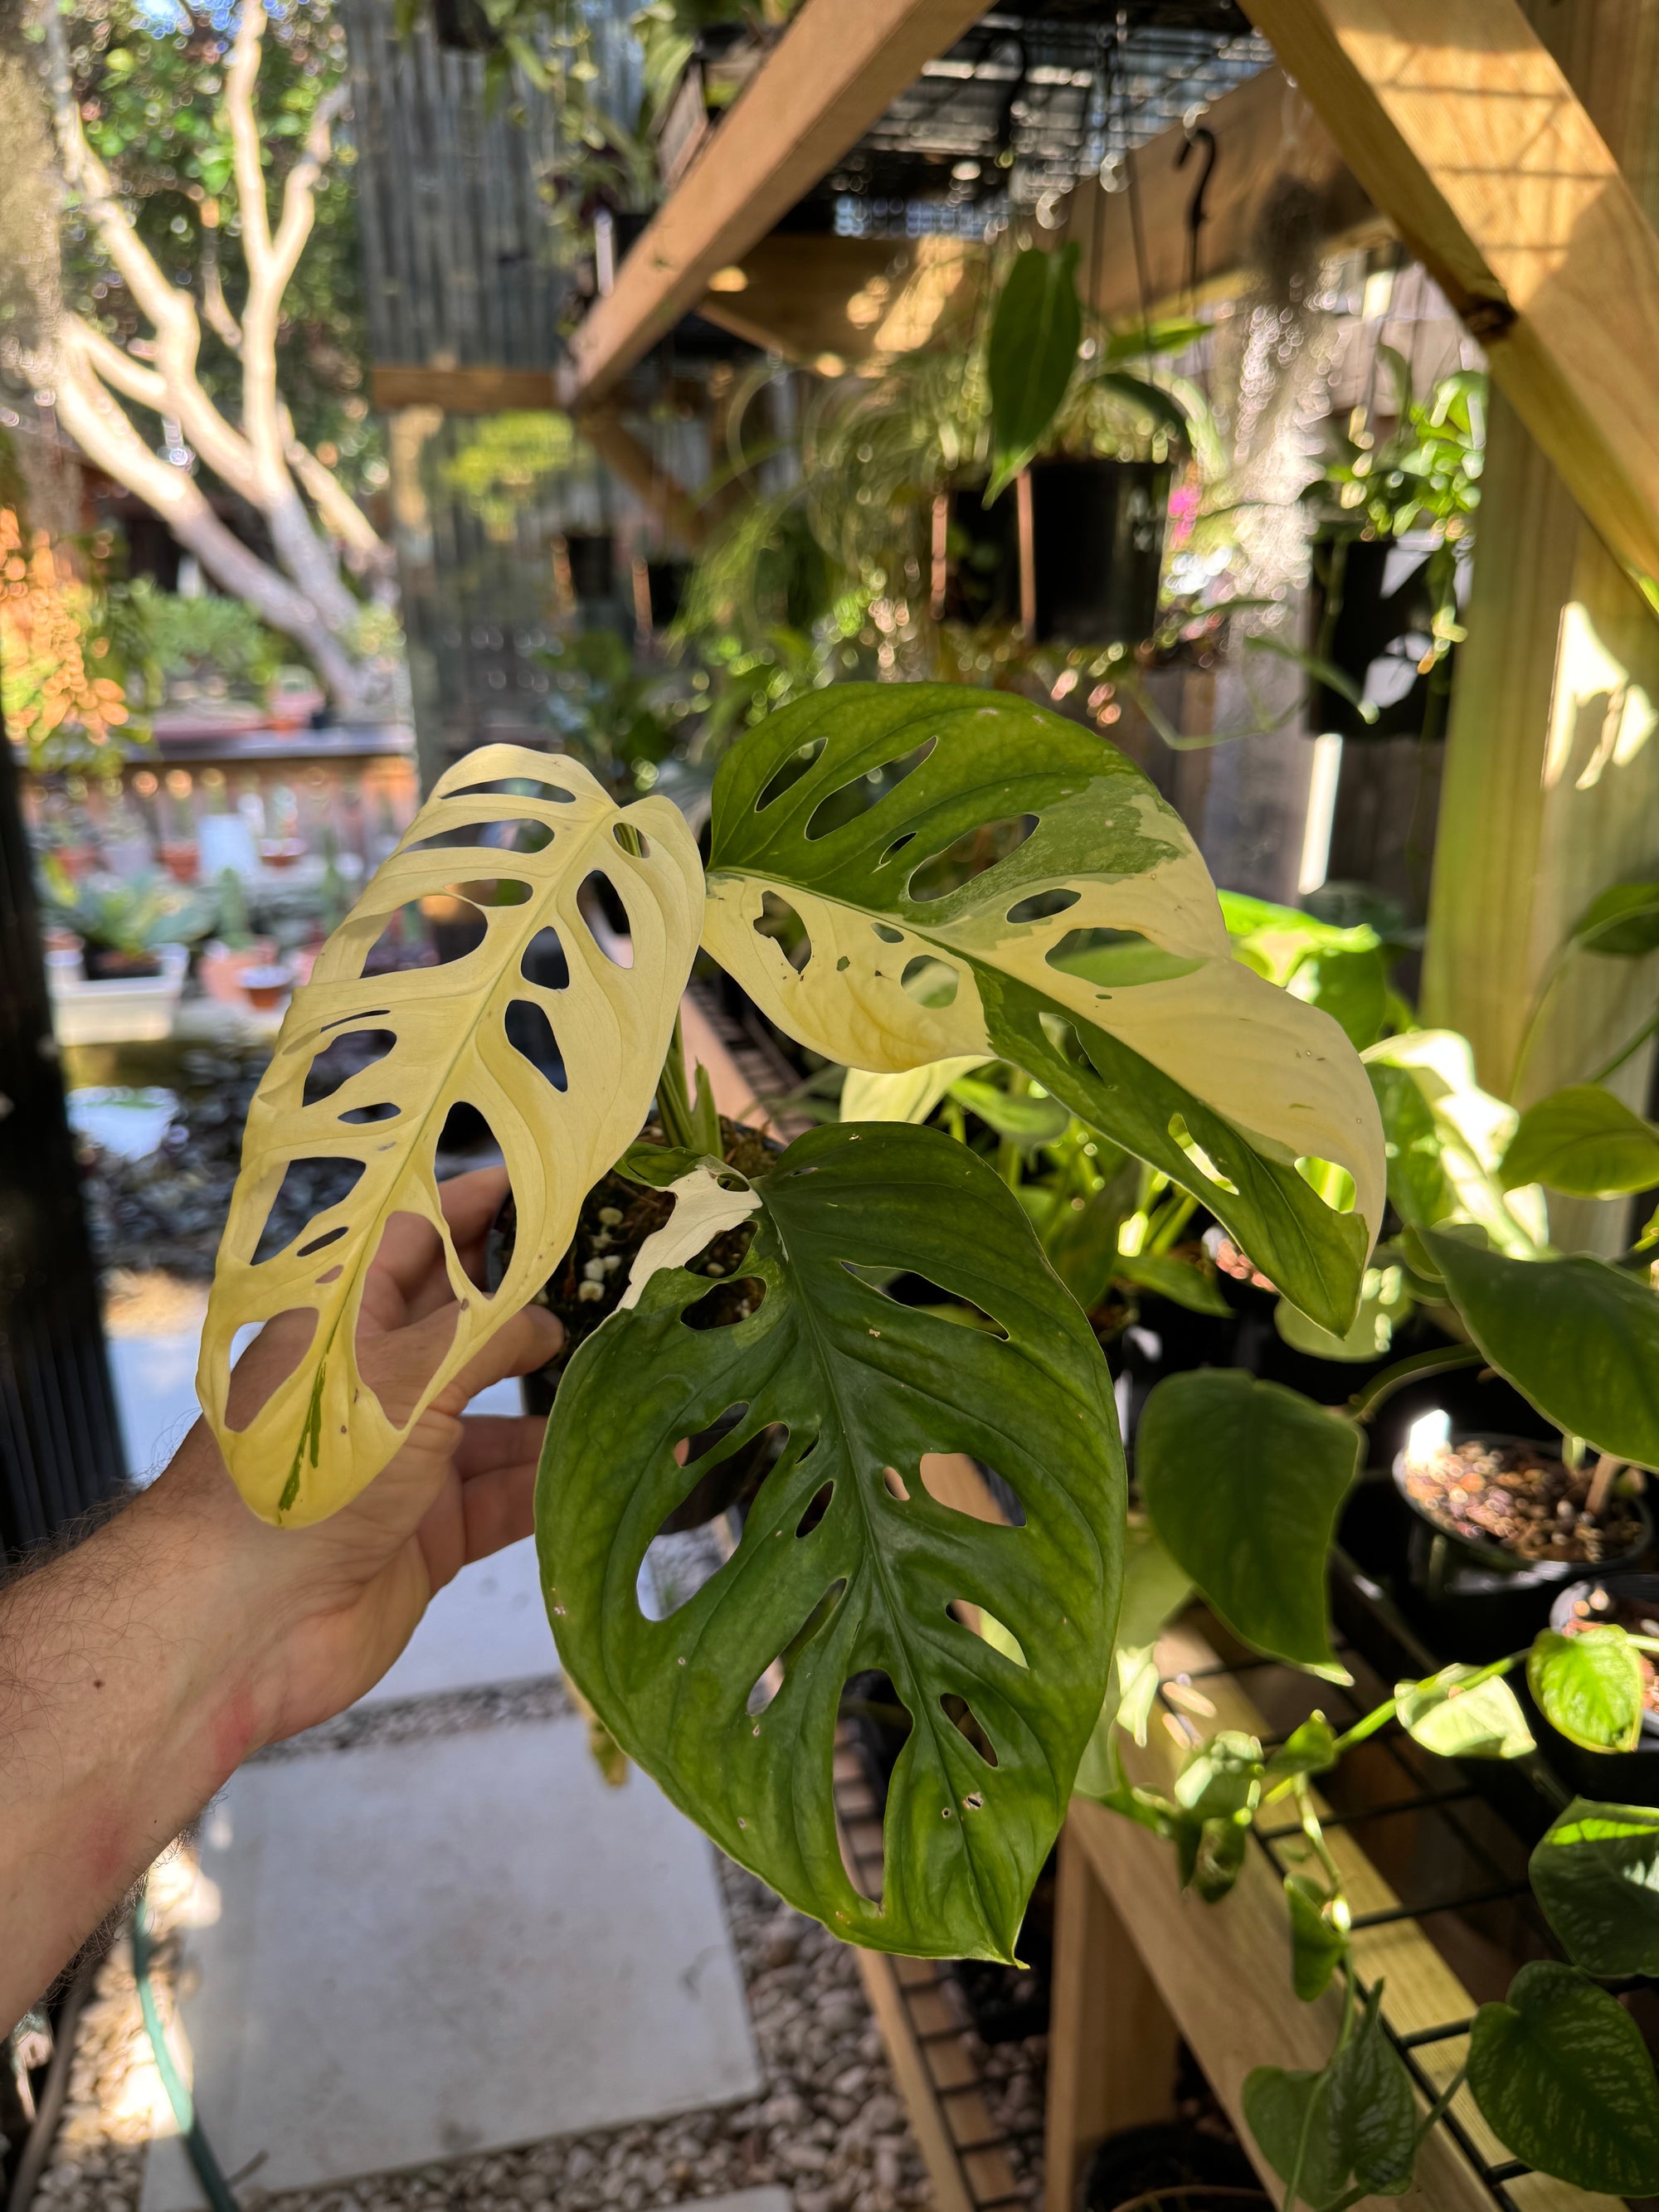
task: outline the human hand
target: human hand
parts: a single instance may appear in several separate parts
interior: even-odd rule
[[[249,1749],[318,1723],[356,1700],[378,1680],[404,1648],[432,1595],[465,1565],[530,1533],[536,1469],[545,1423],[540,1417],[460,1417],[470,1399],[492,1382],[543,1365],[562,1341],[560,1323],[543,1308],[531,1305],[507,1322],[422,1414],[387,1468],[337,1515],[306,1528],[273,1528],[249,1512],[233,1487],[210,1432],[199,1422],[149,1496],[152,1510],[186,1519],[218,1547],[245,1620],[259,1627],[247,1650]],[[402,1419],[447,1348],[459,1314],[434,1229],[414,1214],[394,1215],[366,1278],[357,1350],[360,1369],[393,1419]],[[244,1353],[233,1376],[229,1411],[240,1421],[298,1361],[310,1339],[308,1316],[273,1320]],[[482,1283],[484,1240],[508,1188],[505,1170],[466,1174],[440,1187],[441,1201],[465,1268]]]

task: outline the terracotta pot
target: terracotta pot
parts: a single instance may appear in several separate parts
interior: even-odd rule
[[[205,994],[222,1003],[239,1005],[244,1002],[243,978],[246,971],[269,968],[276,958],[278,948],[273,939],[261,938],[247,946],[232,950],[216,941],[205,948],[199,958],[198,974]]]

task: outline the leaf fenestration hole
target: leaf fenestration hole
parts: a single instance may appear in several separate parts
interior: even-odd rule
[[[1311,1156],[1297,1158],[1296,1170],[1331,1209],[1340,1214],[1352,1212],[1357,1202],[1357,1188],[1351,1173],[1338,1164]]]
[[[792,1668],[811,1640],[822,1632],[848,1588],[846,1577],[840,1577],[830,1585],[787,1644],[762,1673],[750,1692],[745,1706],[750,1718],[758,1718],[786,1684]]]
[[[485,782],[459,786],[446,796],[455,799],[479,794],[488,794],[517,798],[529,798],[563,804],[574,803],[574,794],[567,787],[550,781],[526,777],[501,779]]]
[[[350,1028],[333,1036],[326,1047],[313,1057],[305,1079],[304,1100],[307,1105],[327,1099],[348,1080],[383,1060],[398,1042],[396,1032],[385,1029]]]
[[[887,848],[881,855],[878,866],[885,866],[896,858],[915,840],[917,834],[915,830],[908,830],[900,834]]]
[[[692,1479],[681,1498],[665,1516],[656,1533],[657,1538],[704,1528],[735,1506],[750,1504],[787,1447],[789,1433],[787,1425],[773,1421],[726,1450],[720,1449],[737,1431],[748,1411],[747,1405],[729,1409],[704,1436],[713,1439],[683,1464]],[[688,1445],[702,1443],[702,1437],[688,1440]]]
[[[1043,920],[1066,910],[1079,902],[1080,894],[1074,889],[1057,887],[1029,896],[1017,902],[1008,909],[1006,919],[1012,925],[1024,925]]]
[[[917,954],[908,961],[901,975],[901,986],[914,1000],[930,1010],[944,1010],[954,1004],[958,991],[961,972],[951,963],[926,954]]]
[[[299,1367],[315,1334],[319,1315],[314,1307],[289,1309],[267,1322],[257,1338],[248,1345],[231,1371],[224,1412],[227,1426],[237,1433],[249,1427],[269,1400]]]
[[[287,1249],[318,1217],[345,1201],[365,1172],[362,1160],[331,1156],[298,1158],[289,1162],[252,1255],[252,1265],[260,1265]]]
[[[354,1125],[368,1124],[383,1121],[398,1117],[403,1109],[392,1102],[380,1103],[347,1110],[337,1117],[343,1123]]]
[[[811,941],[806,925],[793,906],[779,894],[769,890],[763,892],[762,907],[752,925],[757,935],[775,940],[788,961],[798,972],[805,969],[811,956]]]
[[[910,876],[905,894],[914,902],[925,903],[945,896],[1012,854],[1034,833],[1040,817],[1030,814],[988,822],[968,831],[920,865]]]
[[[994,1746],[965,1698],[952,1691],[941,1693],[939,1702],[942,1711],[972,1748],[987,1765],[994,1768],[999,1763]]]
[[[871,1281],[866,1274],[849,1263],[842,1263],[869,1288],[890,1303],[912,1310],[954,1309],[969,1324],[1000,1340],[1009,1341],[1009,1331],[978,1304],[960,1291],[950,1290],[914,1273],[906,1272],[884,1285]],[[936,1317],[951,1320],[955,1316],[945,1311]]]
[[[568,1081],[565,1064],[547,1014],[538,1002],[515,999],[507,1007],[504,1019],[504,1031],[509,1044],[534,1066],[558,1092],[568,1093]]]
[[[556,834],[550,824],[527,817],[460,824],[404,848],[405,853],[478,849],[533,855],[545,849]]]
[[[906,753],[865,771],[822,797],[805,825],[804,836],[809,842],[821,839],[851,823],[885,799],[929,757],[939,740],[931,737]]]
[[[340,1224],[299,1248],[296,1256],[302,1258],[310,1257],[325,1249],[349,1233],[347,1224]]]
[[[884,943],[896,945],[904,943],[904,933],[879,921],[874,921],[872,925],[874,934]]]
[[[883,1469],[884,1484],[889,1494],[900,1503],[910,1503],[910,1492],[897,1469],[890,1465]]]
[[[488,925],[480,909],[452,890],[431,893],[399,907],[384,917],[380,933],[368,951],[362,972],[366,978],[403,965],[447,966],[466,958],[483,944]],[[419,957],[411,963],[409,957],[412,951]]]
[[[1005,1479],[980,1462],[974,1462],[979,1471],[973,1480],[964,1482],[961,1454],[927,1451],[920,1456],[918,1473],[923,1488],[931,1499],[945,1509],[993,1525],[1024,1526],[1026,1516],[1016,1492]]]
[[[838,1703],[839,1735],[849,1736],[878,1793],[890,1796],[892,1776],[914,1731],[913,1717],[885,1671],[869,1669],[853,1674],[844,1683]],[[867,1814],[854,1816],[846,1823],[848,1873],[854,1887],[869,1901],[879,1903],[884,1884],[885,1824],[873,1808]]]
[[[1194,972],[1203,963],[1165,950],[1136,930],[1092,927],[1070,929],[1046,950],[1045,964],[1103,988],[1118,988],[1176,979]]]
[[[1237,1195],[1237,1186],[1227,1177],[1192,1136],[1182,1115],[1177,1113],[1169,1117],[1168,1133],[1188,1158],[1199,1174],[1223,1193],[1231,1195]]]
[[[618,822],[612,824],[612,836],[619,848],[631,858],[647,860],[651,855],[651,847],[648,840],[633,823]]]
[[[602,872],[595,869],[585,878],[577,895],[578,907],[599,951],[613,966],[629,970],[633,965],[633,950],[626,903],[613,880]]]
[[[1022,1644],[1006,1625],[983,1607],[971,1605],[969,1601],[953,1601],[946,1609],[951,1617],[999,1650],[1018,1666],[1029,1670],[1029,1664]],[[975,1617],[972,1620],[964,1620],[961,1617],[965,1609]]]
[[[526,981],[540,988],[560,991],[569,987],[570,978],[568,963],[558,933],[550,926],[538,931],[526,947],[520,961],[520,972]]]
[[[810,740],[788,756],[774,772],[756,799],[755,810],[757,813],[764,811],[805,775],[823,750],[827,738],[820,737]]]
[[[798,1540],[809,1536],[821,1523],[831,1501],[835,1487],[834,1480],[828,1480],[820,1486],[809,1501],[796,1526],[795,1534]]]
[[[693,1329],[704,1330],[735,1325],[751,1317],[763,1302],[767,1287],[760,1278],[743,1277],[721,1280],[680,1314],[681,1323]]]

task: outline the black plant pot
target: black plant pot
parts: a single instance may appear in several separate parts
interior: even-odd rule
[[[1525,1560],[1499,1545],[1454,1533],[1419,1506],[1406,1489],[1404,1451],[1394,1462],[1394,1484],[1412,1519],[1406,1557],[1407,1580],[1435,1648],[1457,1659],[1481,1662],[1525,1646],[1548,1621],[1553,1602],[1565,1585],[1585,1579],[1583,1561]],[[1596,1571],[1612,1573],[1632,1566],[1646,1554],[1652,1540],[1652,1522],[1644,1502],[1634,1501],[1642,1531],[1632,1547]],[[1490,1444],[1521,1443],[1553,1456],[1554,1446],[1534,1438],[1499,1434],[1482,1429],[1473,1432]],[[1468,1441],[1472,1431],[1453,1425],[1453,1442]]]
[[[1035,463],[1030,469],[1035,635],[1039,642],[1059,639],[1078,643],[1134,645],[1151,635],[1156,621],[1170,476],[1166,462],[1058,459]]]
[[[1146,2124],[1111,2136],[1094,2153],[1081,2189],[1085,2212],[1111,2212],[1155,2194],[1164,2197],[1181,2212],[1240,2212],[1240,2191],[1256,2193],[1264,2205],[1272,2204],[1244,2151],[1235,2142],[1181,2121]]]
[[[1367,723],[1350,700],[1322,684],[1311,684],[1308,711],[1310,729],[1361,739],[1416,735],[1423,728],[1430,678],[1417,672],[1430,642],[1434,603],[1427,581],[1428,546],[1412,540],[1352,540],[1345,550],[1328,538],[1316,550],[1312,635],[1320,636],[1334,560],[1340,567],[1340,603],[1327,656],[1378,709],[1376,721]],[[1443,669],[1438,680],[1444,685],[1450,672]]]
[[[1607,1802],[1659,1806],[1659,1715],[1644,1709],[1640,1743],[1633,1752],[1609,1754],[1586,1752],[1551,1730],[1548,1736],[1550,1761],[1583,1796]],[[1616,1604],[1630,1601],[1640,1607],[1644,1616],[1659,1621],[1659,1573],[1617,1569],[1571,1583],[1559,1592],[1551,1608],[1550,1625],[1561,1631],[1573,1616],[1577,1603],[1603,1591]]]
[[[162,963],[158,956],[147,952],[133,952],[88,943],[82,952],[82,969],[88,981],[105,981],[154,979],[162,974]]]

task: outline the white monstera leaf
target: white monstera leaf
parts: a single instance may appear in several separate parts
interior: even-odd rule
[[[477,750],[449,770],[319,957],[308,984],[295,995],[247,1119],[240,1171],[218,1259],[198,1378],[202,1402],[232,1475],[250,1506],[269,1522],[301,1526],[339,1509],[381,1470],[433,1398],[544,1283],[570,1241],[584,1195],[638,1133],[653,1092],[695,948],[702,888],[696,849],[679,811],[658,797],[620,810],[591,775],[569,760],[500,744]],[[435,1231],[459,1310],[453,1336],[413,1404],[389,1411],[360,1368],[358,1336],[366,1276],[396,1214],[416,1216]],[[439,1205],[434,1155],[451,1109],[465,1103],[481,1112],[505,1156],[516,1211],[515,1243],[505,1277],[491,1296],[470,1280]],[[242,1326],[309,1310],[312,1335],[296,1366],[238,1426],[228,1416],[231,1340]],[[483,925],[481,942],[448,965],[366,975],[365,962],[395,917],[424,900]],[[276,1250],[261,1253],[262,1236],[291,1165],[333,1163],[351,1186]],[[628,914],[630,966],[589,927],[597,877],[605,879]],[[520,1047],[528,1021],[550,1027],[562,1079],[553,1079]],[[331,1052],[349,1054],[353,1039],[380,1054],[326,1091]]]
[[[1194,1192],[1295,1304],[1338,1334],[1350,1327],[1383,1201],[1383,1155],[1377,1109],[1364,1070],[1337,1023],[1234,960],[1212,884],[1185,827],[1144,775],[1104,739],[1024,699],[951,685],[831,686],[774,714],[724,761],[715,782],[704,944],[771,1017],[810,1048],[872,1073],[897,1074],[937,1060],[1001,1058],[1022,1067],[1076,1114]]]

